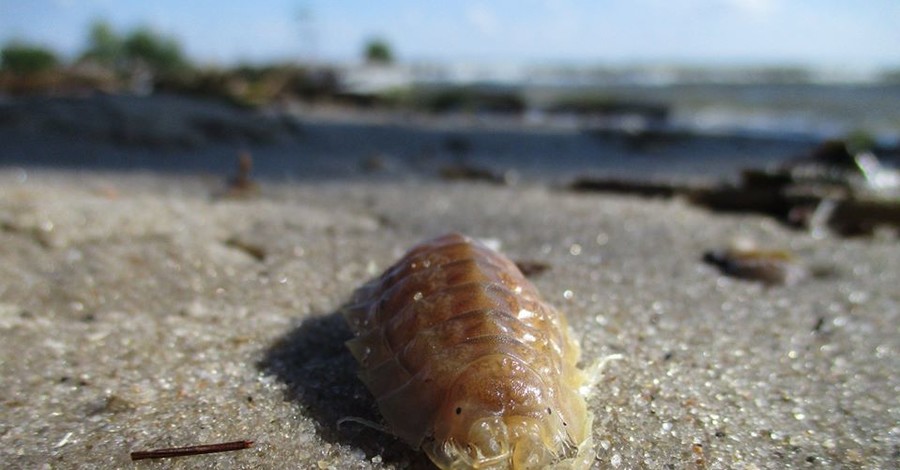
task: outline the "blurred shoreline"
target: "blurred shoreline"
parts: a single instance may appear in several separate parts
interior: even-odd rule
[[[252,152],[259,177],[298,179],[363,177],[388,179],[473,174],[510,182],[523,180],[556,183],[592,176],[641,179],[732,179],[744,168],[768,168],[804,156],[824,142],[842,139],[856,153],[869,150],[890,166],[900,162],[900,69],[885,64],[865,66],[847,60],[828,66],[811,62],[621,62],[398,60],[389,41],[370,37],[358,61],[338,62],[313,59],[217,66],[193,61],[177,38],[140,24],[124,31],[99,17],[90,24],[82,52],[68,57],[37,43],[10,41],[0,49],[0,165],[135,169],[222,174],[232,168],[237,154]]]
[[[8,97],[0,101],[1,165],[113,170],[142,170],[224,175],[232,173],[238,152],[252,152],[255,176],[273,179],[367,178],[377,180],[439,177],[446,168],[472,168],[503,176],[511,182],[530,181],[557,184],[588,176],[618,177],[645,180],[726,180],[736,178],[741,169],[770,167],[805,154],[822,142],[820,136],[787,132],[701,131],[671,124],[641,121],[644,108],[627,109],[619,114],[581,116],[562,113],[552,116],[487,112],[452,112],[436,114],[390,109],[361,109],[349,106],[307,105],[289,102],[258,108],[243,108],[219,101],[166,93],[139,95],[93,93],[80,97]],[[897,157],[896,147],[885,147],[878,155],[890,163]]]

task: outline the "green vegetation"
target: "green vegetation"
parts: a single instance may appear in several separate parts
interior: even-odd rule
[[[527,109],[527,104],[522,96],[515,92],[500,90],[484,89],[473,87],[450,87],[446,88],[415,90],[403,95],[394,95],[395,97],[402,96],[404,101],[397,103],[399,106],[432,113],[506,113],[517,114],[522,113]]]
[[[123,60],[125,55],[124,52],[123,42],[119,35],[113,31],[110,25],[104,21],[96,21],[91,27],[88,38],[88,45],[86,50],[82,55],[82,60],[92,60],[99,64],[109,67],[115,67],[119,61]]]
[[[389,44],[385,40],[376,38],[368,41],[365,47],[364,54],[366,62],[374,64],[389,64],[394,62],[394,54]]]
[[[668,118],[670,112],[668,106],[660,103],[642,102],[618,99],[607,95],[587,93],[588,94],[574,94],[561,97],[547,107],[548,111],[555,113],[564,113],[582,116],[613,116],[636,115],[642,116],[648,119],[663,121]]]
[[[13,42],[2,49],[2,68],[0,72],[0,90],[13,94],[41,93],[55,91],[102,89],[107,91],[144,90],[166,91],[222,100],[244,106],[266,105],[281,100],[296,100],[313,101],[333,99],[339,94],[337,73],[329,69],[313,69],[290,64],[277,64],[265,66],[240,66],[230,69],[198,68],[189,62],[177,40],[146,27],[141,27],[122,33],[103,20],[97,20],[89,27],[83,51],[72,64],[62,64],[51,50]],[[385,43],[381,43],[371,55],[378,60],[391,61],[391,52]]]
[[[555,112],[561,112],[577,114],[581,115],[586,114],[603,114],[608,112],[610,108],[618,105],[617,101],[608,95],[602,94],[584,93],[586,94],[573,94],[561,96],[548,106],[548,110]]]
[[[424,86],[422,87],[399,87],[372,94],[337,93],[334,97],[339,102],[353,106],[412,111],[436,114],[449,113],[474,114],[479,113],[521,115],[528,109],[528,102],[518,91],[490,87],[468,86]]]
[[[281,100],[302,100],[310,102],[334,97],[338,92],[338,83],[336,75],[330,71],[313,70],[293,65],[252,66],[244,65],[230,70],[206,69],[171,75],[157,81],[157,89],[198,96],[221,99],[240,106],[255,106],[268,104]]]
[[[56,55],[51,51],[42,47],[20,43],[13,42],[6,46],[2,50],[2,60],[0,60],[0,67],[3,71],[7,71],[17,75],[27,75],[47,72],[52,70],[58,66],[59,61]]]
[[[859,153],[873,150],[877,145],[877,140],[873,134],[863,129],[857,129],[847,135],[844,139],[847,151],[852,155]]]
[[[82,60],[94,61],[98,64],[114,69],[121,73],[128,74],[141,67],[145,67],[157,75],[168,75],[186,71],[190,66],[182,51],[179,43],[173,38],[164,36],[146,27],[137,28],[123,37],[118,34],[105,21],[97,21],[91,27],[88,37],[87,49],[81,56]]]
[[[123,43],[126,60],[132,63],[143,64],[150,67],[155,72],[161,74],[169,74],[183,71],[188,68],[188,64],[182,53],[181,48],[176,40],[161,35],[147,28],[140,28],[128,34]]]
[[[13,94],[24,94],[99,89],[110,91],[128,89],[146,89],[147,85],[156,86],[160,82],[192,74],[192,66],[183,54],[180,44],[174,39],[158,33],[148,28],[137,28],[123,35],[119,34],[105,21],[95,21],[89,29],[85,49],[73,64],[63,64],[54,52],[42,47],[13,41],[2,48],[0,60],[0,90]]]

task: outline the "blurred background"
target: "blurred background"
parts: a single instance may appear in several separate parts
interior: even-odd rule
[[[252,156],[254,174],[277,178],[471,178],[510,183],[523,180],[569,181],[586,175],[649,179],[733,178],[743,167],[769,167],[820,153],[824,143],[842,142],[846,159],[865,151],[895,167],[900,150],[900,2],[872,0],[863,4],[833,0],[512,0],[443,2],[395,0],[334,2],[306,0],[216,1],[0,0],[0,112],[0,165],[127,169],[225,174],[234,171],[237,155]]]

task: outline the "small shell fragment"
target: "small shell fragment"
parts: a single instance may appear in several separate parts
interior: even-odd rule
[[[703,261],[719,268],[722,273],[729,276],[742,279],[759,281],[769,285],[793,285],[807,275],[805,269],[799,265],[792,254],[785,250],[763,250],[747,247],[733,247],[728,249],[711,251],[707,252],[703,255]]]

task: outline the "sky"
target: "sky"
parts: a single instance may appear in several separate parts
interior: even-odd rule
[[[377,0],[153,0],[0,0],[0,44],[15,40],[31,42],[50,47],[71,58],[84,47],[89,25],[101,18],[121,32],[143,25],[179,39],[187,54],[197,62],[222,65],[243,62],[310,60],[329,62],[348,62],[360,59],[363,45],[374,36],[385,39],[400,61],[602,64],[785,65],[848,67],[900,68],[900,0]]]

